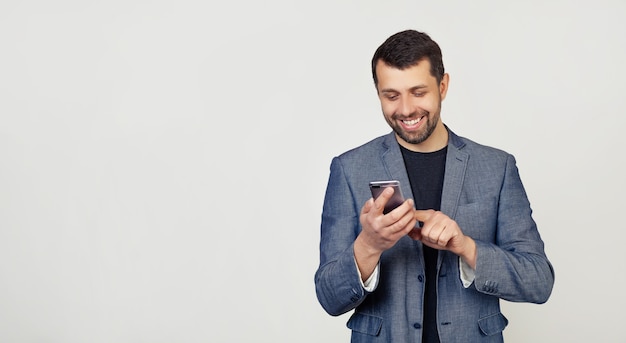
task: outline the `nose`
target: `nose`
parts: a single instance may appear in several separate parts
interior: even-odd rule
[[[410,116],[413,112],[413,107],[412,105],[409,97],[402,97],[401,100],[399,108],[399,114],[403,115],[404,116]]]

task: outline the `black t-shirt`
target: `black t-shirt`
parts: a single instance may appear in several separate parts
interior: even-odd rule
[[[407,171],[408,176],[414,198],[416,209],[427,209],[440,210],[447,151],[447,146],[438,151],[427,153],[414,152],[400,146]],[[437,273],[436,269],[438,254],[438,250],[422,245],[423,247],[425,266],[425,286],[423,336],[422,342],[439,342],[439,338],[437,326],[437,296],[436,291]]]

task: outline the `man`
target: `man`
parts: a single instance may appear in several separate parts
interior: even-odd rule
[[[444,72],[440,48],[428,35],[409,29],[390,36],[376,51],[372,60],[372,73],[384,116],[393,131],[333,159],[324,202],[321,227],[320,264],[315,276],[316,292],[321,305],[330,315],[339,315],[355,309],[347,324],[352,331],[352,342],[503,342],[502,332],[509,322],[500,312],[499,298],[516,302],[545,303],[550,296],[554,280],[553,269],[544,252],[544,246],[531,215],[531,208],[512,155],[458,136],[444,125],[440,117],[441,103],[445,98],[450,76]],[[400,180],[401,190],[408,200],[389,213],[383,215],[383,208],[394,192],[390,187],[374,200],[368,187],[370,180]]]

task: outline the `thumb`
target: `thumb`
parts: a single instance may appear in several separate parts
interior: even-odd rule
[[[372,209],[378,210],[381,215],[382,213],[383,215],[385,206],[389,200],[393,195],[395,191],[392,187],[386,187],[374,200],[373,198]]]

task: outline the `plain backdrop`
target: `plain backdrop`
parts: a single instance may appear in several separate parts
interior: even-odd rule
[[[390,130],[382,117],[369,69],[372,53],[391,33],[410,28],[427,32],[440,44],[451,82],[442,111],[443,121],[459,134],[514,154],[557,278],[552,296],[545,305],[502,303],[510,324],[505,331],[506,342],[626,342],[623,320],[626,303],[624,192],[626,41],[626,3],[620,0],[576,1],[286,1],[151,1],[5,0],[0,3],[0,342],[348,342],[347,315],[331,318],[316,301],[313,278],[318,263],[319,223],[331,158]]]

